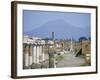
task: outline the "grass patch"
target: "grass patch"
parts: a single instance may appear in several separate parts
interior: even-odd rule
[[[62,55],[58,55],[54,58],[58,61],[59,61],[63,59],[65,57]]]
[[[85,63],[83,64],[79,65],[81,66],[87,66],[87,64]]]

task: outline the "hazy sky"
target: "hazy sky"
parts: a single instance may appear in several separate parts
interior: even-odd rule
[[[24,31],[26,32],[41,26],[42,25],[48,22],[49,21],[60,19],[66,21],[68,23],[72,24],[73,26],[82,28],[86,27],[90,27],[90,14],[88,13],[75,13],[71,12],[73,13],[69,12],[59,12],[45,11],[38,11],[28,10],[24,10],[23,13],[24,18],[23,16],[24,20]]]
[[[74,26],[75,27],[85,28],[89,29],[90,25],[90,14],[88,13],[80,13],[66,12],[59,12],[45,11],[41,11],[27,10],[23,10],[23,17],[24,25],[23,23],[24,26],[24,30],[23,28],[24,32],[26,32],[30,31],[38,27],[40,27],[46,23],[50,21],[57,20],[62,20]],[[61,23],[57,23],[58,25]]]

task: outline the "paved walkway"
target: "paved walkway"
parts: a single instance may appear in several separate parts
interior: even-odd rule
[[[83,57],[75,57],[75,54],[69,53],[65,53],[63,56],[65,57],[60,61],[57,63],[56,67],[72,67],[79,66],[85,64],[85,61]]]

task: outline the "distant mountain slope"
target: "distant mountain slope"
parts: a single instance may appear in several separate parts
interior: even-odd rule
[[[34,29],[28,32],[25,32],[24,35],[35,36],[42,37],[43,38],[47,37],[51,37],[51,33],[54,32],[55,34],[55,38],[59,38],[57,39],[61,38],[59,39],[64,38],[72,38],[72,37],[76,39],[78,39],[78,38],[83,36],[88,37],[90,35],[90,31],[89,27],[85,28],[82,28],[76,27],[62,20],[53,20],[55,21],[50,21],[46,23],[45,24],[40,26],[40,27]]]

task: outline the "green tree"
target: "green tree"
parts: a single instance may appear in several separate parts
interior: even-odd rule
[[[87,40],[87,38],[85,37],[80,37],[79,40],[80,43],[82,40]]]

